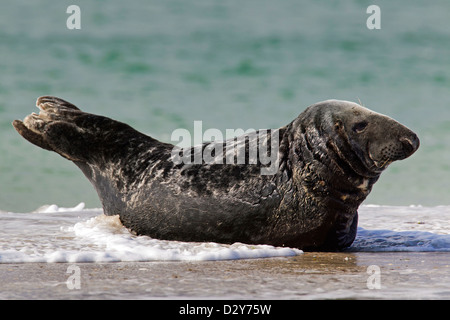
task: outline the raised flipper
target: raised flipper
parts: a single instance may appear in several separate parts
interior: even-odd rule
[[[157,142],[152,138],[139,133],[128,125],[102,116],[86,113],[67,101],[56,97],[48,96],[39,97],[36,104],[40,110],[39,114],[33,113],[26,117],[23,121],[15,120],[12,125],[26,140],[44,149],[53,151],[74,162],[83,162],[91,164],[106,163],[124,148],[150,142]]]
[[[28,141],[44,149],[57,152],[68,159],[74,161],[81,160],[76,157],[71,156],[61,147],[62,143],[55,141],[54,136],[56,133],[65,127],[66,134],[77,129],[71,122],[84,113],[81,110],[72,104],[64,100],[54,97],[48,96],[44,96],[37,99],[36,105],[40,110],[40,114],[32,113],[22,121],[16,119],[13,123],[14,128]],[[61,141],[66,139],[64,134],[59,137]]]

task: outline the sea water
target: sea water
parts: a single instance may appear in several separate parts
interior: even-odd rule
[[[100,204],[95,191],[76,166],[55,154],[35,147],[18,135],[10,123],[35,111],[36,97],[44,95],[56,95],[72,102],[85,111],[104,115],[128,123],[139,130],[165,142],[171,142],[171,132],[180,128],[193,131],[194,121],[202,121],[204,129],[260,129],[281,127],[290,122],[310,104],[330,98],[357,101],[378,112],[389,115],[414,130],[421,140],[421,147],[411,158],[394,163],[382,174],[365,203],[375,206],[362,206],[358,236],[350,250],[363,251],[401,250],[406,251],[448,251],[450,188],[450,1],[440,0],[429,3],[421,1],[376,1],[381,10],[381,29],[367,29],[369,1],[334,2],[285,0],[275,1],[248,0],[212,1],[208,0],[122,1],[75,1],[81,11],[81,30],[67,29],[67,9],[74,1],[37,0],[32,2],[16,1],[2,4],[0,12],[0,228],[1,262],[52,261],[88,261],[229,259],[264,257],[299,254],[293,249],[238,244],[230,245],[165,242],[131,234],[119,224],[116,217],[103,217]],[[51,203],[58,204],[44,209],[35,209]],[[75,205],[82,202],[86,204],[84,208]]]

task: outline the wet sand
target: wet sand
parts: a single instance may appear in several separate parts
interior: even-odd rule
[[[298,299],[450,299],[450,253],[419,253],[415,252],[387,253],[305,253],[296,257],[246,260],[187,262],[163,262],[78,263],[42,263],[0,264],[0,299],[191,299],[281,299],[285,300]]]

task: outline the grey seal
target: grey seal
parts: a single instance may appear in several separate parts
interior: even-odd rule
[[[138,234],[160,239],[186,241],[232,243],[236,242],[294,247],[309,251],[340,250],[351,245],[356,235],[359,206],[367,196],[383,171],[394,161],[407,158],[419,148],[419,140],[416,134],[393,119],[352,102],[335,100],[329,100],[309,106],[295,119],[287,125],[270,132],[268,140],[276,134],[279,144],[277,170],[273,175],[261,175],[261,162],[250,164],[185,164],[172,162],[171,153],[175,146],[157,140],[139,132],[128,125],[102,116],[86,113],[67,101],[52,96],[43,96],[36,101],[41,113],[28,115],[23,121],[15,120],[12,125],[28,141],[44,149],[53,151],[76,164],[95,187],[107,215],[118,215],[125,226]]]

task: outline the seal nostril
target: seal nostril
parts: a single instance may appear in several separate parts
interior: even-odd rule
[[[400,140],[403,146],[403,148],[408,154],[412,152],[414,149],[414,148],[412,144],[412,140],[411,142],[408,138],[401,138]]]
[[[408,137],[403,137],[399,139],[402,144],[405,151],[409,154],[411,154],[415,152],[418,148],[420,143],[418,138],[415,134],[411,137],[407,138]]]

